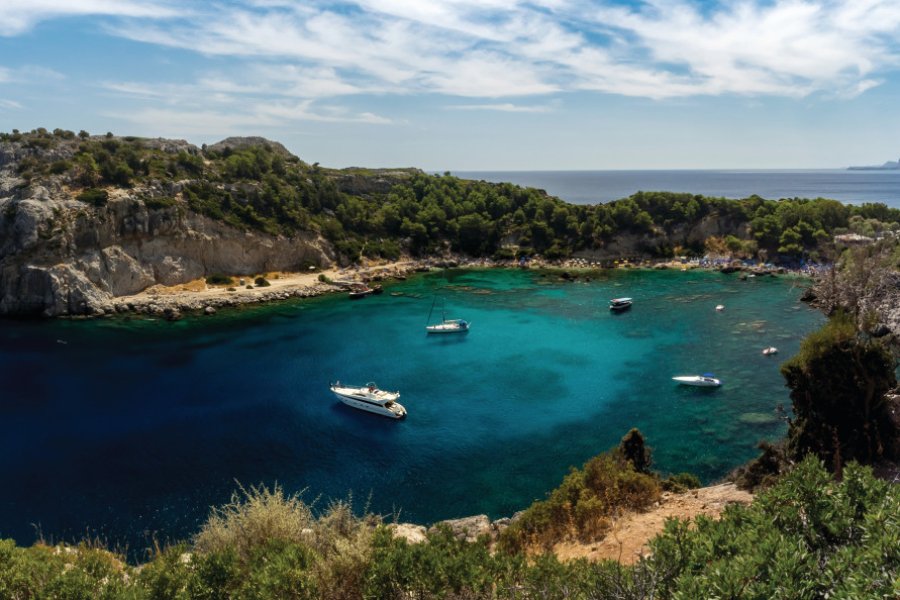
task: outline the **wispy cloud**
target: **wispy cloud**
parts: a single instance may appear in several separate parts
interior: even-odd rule
[[[18,102],[11,100],[0,98],[0,110],[9,110],[11,109],[18,110],[22,108],[22,105]]]
[[[614,0],[357,0],[300,3],[286,0],[231,0],[212,3],[186,2],[183,9],[169,0],[5,0],[0,7],[0,34],[11,35],[24,31],[39,20],[70,15],[97,15],[108,33],[134,40],[219,57],[231,57],[252,71],[253,84],[275,97],[313,99],[364,93],[395,94],[431,93],[470,98],[509,98],[585,90],[658,99],[704,95],[804,97],[820,93],[851,97],[874,87],[900,63],[900,4],[887,0],[723,0],[718,4],[688,0],[647,0],[629,5]],[[240,94],[240,77],[227,75],[220,80],[223,94]]]
[[[277,129],[293,122],[316,122],[382,125],[392,123],[392,119],[366,111],[355,111],[343,106],[310,99],[285,98],[275,99],[255,88],[237,85],[227,80],[205,79],[195,84],[175,85],[149,85],[137,82],[107,83],[102,86],[111,93],[125,95],[148,102],[146,107],[124,112],[117,111],[107,112],[105,116],[128,122],[148,130],[160,129],[162,135],[203,135],[241,131],[252,132],[268,128]]]
[[[167,18],[184,14],[184,10],[178,11],[168,2],[157,0],[4,0],[0,5],[0,35],[9,36],[20,34],[30,29],[38,22],[59,17],[92,15],[103,16],[142,18]]]
[[[509,103],[499,103],[495,104],[473,104],[451,105],[444,106],[447,110],[482,111],[492,111],[518,113],[545,113],[553,111],[550,107],[537,105],[533,106],[526,106]]]

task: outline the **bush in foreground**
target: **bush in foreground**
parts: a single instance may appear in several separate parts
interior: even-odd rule
[[[615,598],[625,600],[711,598],[900,598],[900,492],[895,485],[876,479],[869,468],[850,463],[844,470],[842,481],[836,481],[816,458],[810,457],[748,506],[730,505],[719,520],[699,516],[691,525],[673,519],[651,544],[652,555],[629,567],[612,562],[560,561],[550,554],[492,551],[486,538],[470,544],[456,538],[444,527],[430,532],[426,543],[414,544],[395,538],[376,516],[355,517],[348,502],[332,504],[319,516],[297,496],[287,496],[278,488],[241,490],[227,505],[214,511],[192,547],[181,545],[159,550],[139,570],[124,563],[121,557],[90,546],[17,548],[11,540],[0,541],[0,598],[144,600],[233,599],[446,599]]]

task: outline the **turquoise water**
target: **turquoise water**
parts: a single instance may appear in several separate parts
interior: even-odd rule
[[[145,547],[150,537],[175,540],[194,533],[211,505],[226,501],[236,484],[279,483],[288,491],[306,490],[306,499],[345,497],[352,492],[357,506],[421,523],[485,512],[496,518],[521,509],[556,485],[569,468],[616,444],[631,426],[640,427],[653,448],[655,467],[666,472],[693,471],[709,482],[755,455],[758,440],[780,437],[786,428],[773,411],[790,400],[777,368],[824,319],[797,301],[803,285],[788,278],[739,278],[709,272],[627,271],[592,273],[590,281],[567,282],[535,271],[477,270],[434,273],[386,286],[386,294],[352,302],[341,295],[251,308],[173,323],[136,320],[6,322],[0,334],[0,480],[7,483],[0,499],[0,534],[29,543],[37,523],[46,537],[80,537],[88,530],[136,549]],[[336,379],[399,389],[410,416],[398,422],[348,408],[331,397],[327,384]],[[443,299],[449,317],[472,321],[472,330],[465,335],[426,336],[424,326],[435,297]],[[719,390],[673,386],[671,375],[713,372],[725,382]],[[616,316],[607,311],[608,298],[634,296],[634,309]],[[773,344],[782,351],[777,357],[762,357],[761,349]]]

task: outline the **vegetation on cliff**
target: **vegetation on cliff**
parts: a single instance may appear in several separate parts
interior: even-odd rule
[[[751,488],[768,485],[808,455],[815,456],[840,478],[847,462],[854,461],[867,465],[895,465],[900,457],[900,398],[891,393],[897,386],[895,349],[889,344],[893,336],[873,337],[859,318],[838,308],[821,328],[805,338],[798,353],[782,364],[781,371],[790,390],[793,409],[786,438],[775,443],[763,442],[761,456],[736,470],[733,477],[740,486]]]
[[[0,144],[16,149],[18,174],[27,185],[55,178],[76,189],[76,197],[95,206],[103,206],[113,188],[126,189],[143,198],[149,209],[185,208],[238,227],[288,235],[308,229],[322,233],[347,261],[367,257],[397,258],[404,251],[418,256],[453,250],[471,255],[509,258],[536,253],[550,259],[567,257],[576,252],[602,249],[623,235],[637,237],[631,252],[648,256],[671,256],[682,253],[702,254],[709,250],[767,258],[821,257],[836,232],[874,233],[900,228],[900,211],[877,203],[854,206],[827,199],[767,200],[754,196],[739,201],[668,192],[640,192],[619,201],[589,206],[568,204],[536,189],[426,174],[413,169],[389,171],[356,169],[336,170],[305,163],[277,144],[257,138],[229,140],[201,150],[184,142],[127,137],[76,135],[69,131],[37,129],[29,133],[0,134]]]

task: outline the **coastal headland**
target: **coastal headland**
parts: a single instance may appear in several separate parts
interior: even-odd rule
[[[605,266],[708,256],[743,259],[795,269],[808,262],[829,262],[835,237],[847,233],[873,241],[900,228],[900,211],[880,205],[853,206],[827,199],[770,201],[754,195],[740,201],[669,192],[642,192],[607,204],[573,206],[536,189],[426,174],[418,169],[329,169],[305,162],[277,143],[261,138],[231,138],[200,148],[184,141],[40,130],[0,135],[0,316],[57,316],[100,315],[127,310],[195,310],[324,293],[332,288],[296,278],[303,274],[346,270],[375,263],[436,262],[447,256],[517,266],[522,259],[570,268],[581,262]],[[196,282],[225,274],[246,284],[199,290]],[[267,276],[271,286],[259,290],[248,280]],[[276,273],[293,282],[274,282]]]

